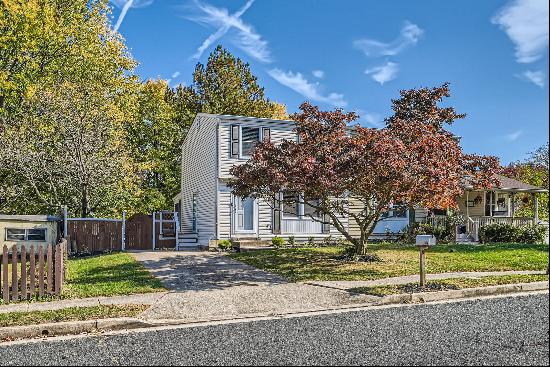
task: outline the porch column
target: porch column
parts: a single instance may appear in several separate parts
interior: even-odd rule
[[[492,190],[490,193],[490,214],[489,212],[490,217],[493,217],[493,196],[495,196],[494,192]]]
[[[511,210],[511,217],[514,218],[515,216],[515,195],[514,191],[511,195],[511,203],[509,209],[510,212]]]
[[[532,193],[532,196],[534,204],[534,224],[537,224],[539,221],[539,213],[538,196],[537,197],[536,193]]]
[[[469,217],[469,191],[466,191],[466,215],[468,219]]]

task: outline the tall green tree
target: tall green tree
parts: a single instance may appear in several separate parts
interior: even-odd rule
[[[172,198],[179,192],[181,166],[180,168],[181,145],[192,117],[187,105],[178,98],[177,91],[169,87],[166,80],[149,80],[141,84],[137,95],[135,119],[133,122],[126,124],[126,141],[130,148],[140,176],[140,182],[136,197],[133,207],[144,212],[169,208],[172,204]]]
[[[503,168],[503,174],[529,184],[547,189],[549,189],[549,144],[547,143],[528,155],[527,159],[513,163]],[[516,196],[516,210],[515,215],[519,217],[534,217],[534,206],[531,195],[520,194]],[[539,215],[540,219],[549,221],[549,193],[537,194],[539,202]]]
[[[118,214],[125,206],[125,200],[134,190],[134,168],[124,140],[123,126],[131,109],[137,79],[132,74],[135,64],[120,35],[112,30],[109,18],[110,9],[107,0],[2,0],[0,12],[0,98],[2,102],[0,111],[0,211],[11,213],[49,213],[58,211],[60,205],[67,204],[71,213],[84,216]]]
[[[141,180],[138,191],[136,191],[134,207],[146,212],[172,207],[172,198],[180,192],[181,156],[181,145],[190,126],[197,113],[229,114],[273,118],[287,118],[285,106],[271,101],[265,97],[264,90],[257,82],[257,77],[253,75],[248,64],[235,57],[220,45],[210,55],[206,66],[198,62],[193,75],[193,83],[189,86],[180,85],[171,89],[164,80],[148,80],[140,86],[137,99],[135,118],[132,122],[126,125],[127,140],[132,150],[132,155],[137,162]]]
[[[226,114],[271,118],[287,118],[286,108],[282,105],[271,101],[265,97],[264,88],[258,84],[257,77],[253,75],[250,69],[250,65],[235,57],[220,45],[210,54],[206,66],[198,62],[193,75],[193,84],[188,87],[183,87],[178,93],[192,111],[205,113]]]

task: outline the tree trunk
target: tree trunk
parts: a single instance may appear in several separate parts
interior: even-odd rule
[[[83,185],[82,188],[81,207],[81,216],[82,218],[86,218],[88,213],[88,194],[86,185]]]
[[[356,255],[365,255],[367,252],[367,243],[370,232],[368,235],[365,230],[361,229],[361,233],[360,237],[354,240],[355,254]]]

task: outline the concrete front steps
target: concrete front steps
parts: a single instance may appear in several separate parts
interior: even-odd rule
[[[185,233],[179,232],[178,234],[176,246],[176,250],[190,250],[188,251],[197,250],[198,248],[198,234],[196,233]]]
[[[264,249],[269,249],[273,248],[271,241],[267,240],[260,240],[256,238],[232,238],[233,248],[238,252],[243,252],[259,250]]]

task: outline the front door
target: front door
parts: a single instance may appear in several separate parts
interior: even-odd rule
[[[254,199],[249,197],[245,198],[236,197],[234,198],[235,202],[234,223],[235,232],[246,233],[254,233],[256,228],[255,227],[256,218],[255,201]]]

